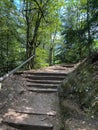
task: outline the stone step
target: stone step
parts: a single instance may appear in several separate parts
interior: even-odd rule
[[[26,75],[23,77],[35,80],[61,80],[65,79],[65,76],[57,76],[49,75],[51,76],[45,75],[47,76],[43,75],[45,76],[41,75]]]
[[[35,114],[33,113],[37,114],[35,113],[41,114],[48,115],[50,112],[52,116],[53,115],[57,113],[57,111],[58,107],[57,109],[59,99],[58,98],[58,94],[56,93],[48,93],[44,92],[44,93],[29,92],[26,94],[24,93],[21,97],[19,101],[14,104],[13,109],[18,112],[23,113]]]
[[[56,93],[43,93],[29,92],[27,93],[23,93],[25,94],[21,95],[20,100],[13,104],[12,108],[8,110],[8,112],[4,114],[3,119],[3,124],[6,124],[11,126],[15,128],[19,128],[21,130],[60,130],[60,122],[58,117],[59,115],[59,101],[58,94]]]
[[[26,71],[19,71],[14,73],[15,74],[20,74],[33,75],[52,75],[56,76],[54,75],[61,76],[59,75],[66,76],[68,75],[66,73],[58,72],[38,72]]]
[[[66,73],[62,73],[52,72],[28,72],[23,74],[36,75],[47,76],[45,75],[52,76],[50,75],[55,76],[67,76],[67,74]]]
[[[32,87],[34,88],[27,88],[28,91],[37,92],[48,92],[46,93],[57,92],[58,90],[59,89],[47,88],[36,88]]]
[[[64,67],[71,68],[75,66],[74,64],[63,64],[60,66]]]
[[[36,80],[38,79],[34,80],[33,79],[31,80],[32,79],[27,79],[27,82],[36,83],[49,84],[59,84],[63,81],[59,80]]]
[[[2,122],[4,123],[2,124],[6,124],[15,128],[17,128],[21,130],[53,130],[53,125],[45,115],[36,115],[26,114],[15,112],[10,112],[9,115],[5,116]]]
[[[35,83],[27,83],[27,86],[31,88],[35,88],[34,87],[43,89],[44,88],[48,88],[46,89],[51,88],[56,88],[60,85],[58,84],[47,84]]]
[[[65,79],[67,74],[63,73],[59,73],[59,71],[54,73],[55,72],[37,72],[25,71],[27,72],[22,72],[20,73],[24,78],[27,82],[26,87],[26,91],[20,95],[19,100],[12,104],[11,108],[8,112],[4,114],[3,123],[6,124],[10,125],[11,127],[16,128],[22,130],[60,130],[60,113],[58,91],[58,87],[59,87],[61,82]],[[17,72],[16,74],[18,74]]]

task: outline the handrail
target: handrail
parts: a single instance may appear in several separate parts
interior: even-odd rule
[[[2,77],[0,77],[0,82],[1,82],[9,76],[14,73],[18,70],[28,62],[33,58],[34,58],[35,55],[33,55],[25,61],[20,65],[8,73],[6,74]]]

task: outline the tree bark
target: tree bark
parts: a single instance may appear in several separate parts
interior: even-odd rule
[[[30,9],[31,9],[30,7],[31,5],[29,1],[30,0],[25,1],[27,0],[24,0],[25,6],[26,4],[25,8],[26,14],[25,12],[26,22],[27,27],[26,34],[26,40],[27,38],[26,43],[26,57],[27,59],[33,55],[36,55],[36,49],[39,45],[39,43],[37,41],[37,36],[41,21],[42,17],[45,21],[44,12],[44,8],[45,4],[42,6],[42,8],[37,0],[34,0],[34,1],[38,7],[37,12],[37,17],[35,23],[34,31],[33,34],[31,28],[32,30],[32,20],[30,20],[32,16],[30,15],[31,11]],[[34,67],[34,64],[35,56],[34,59],[33,59],[28,63],[27,68],[32,69],[30,68]],[[45,1],[47,2],[46,4],[48,3],[47,1],[49,0]],[[40,2],[42,2],[41,0]]]
[[[92,43],[91,38],[90,27],[89,18],[90,20],[89,11],[90,11],[89,8],[89,0],[87,0],[87,18],[88,30],[87,29],[88,33],[88,45],[89,57],[91,54],[91,45]]]

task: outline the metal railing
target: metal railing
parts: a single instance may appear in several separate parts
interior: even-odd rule
[[[35,55],[33,55],[25,61],[20,65],[11,71],[4,75],[5,76],[0,77],[0,83],[5,79],[12,74],[13,74],[22,67],[32,59],[33,59]]]

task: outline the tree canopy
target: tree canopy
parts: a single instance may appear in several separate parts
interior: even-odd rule
[[[61,0],[25,0],[1,0],[0,3],[0,28],[0,61],[1,59],[0,66],[1,70],[2,68],[6,71],[8,71],[12,69],[19,64],[30,57],[30,56],[34,55],[38,56],[28,63],[27,68],[37,68],[39,67],[51,65],[57,63],[69,62],[73,63],[77,62],[82,59],[89,55],[98,48],[98,43],[98,2],[95,0],[65,0],[67,1]]]
[[[62,34],[64,41],[64,47],[60,46],[61,53],[57,54],[59,55],[56,55],[63,59],[63,62],[76,62],[86,57],[86,56],[92,54],[90,53],[96,49],[97,42],[98,41],[97,36],[98,38],[98,16],[97,18],[98,12],[98,3],[97,1],[87,0],[88,1],[82,0],[69,0],[71,1],[66,1],[66,3],[63,10],[62,20],[63,24],[62,29]]]

